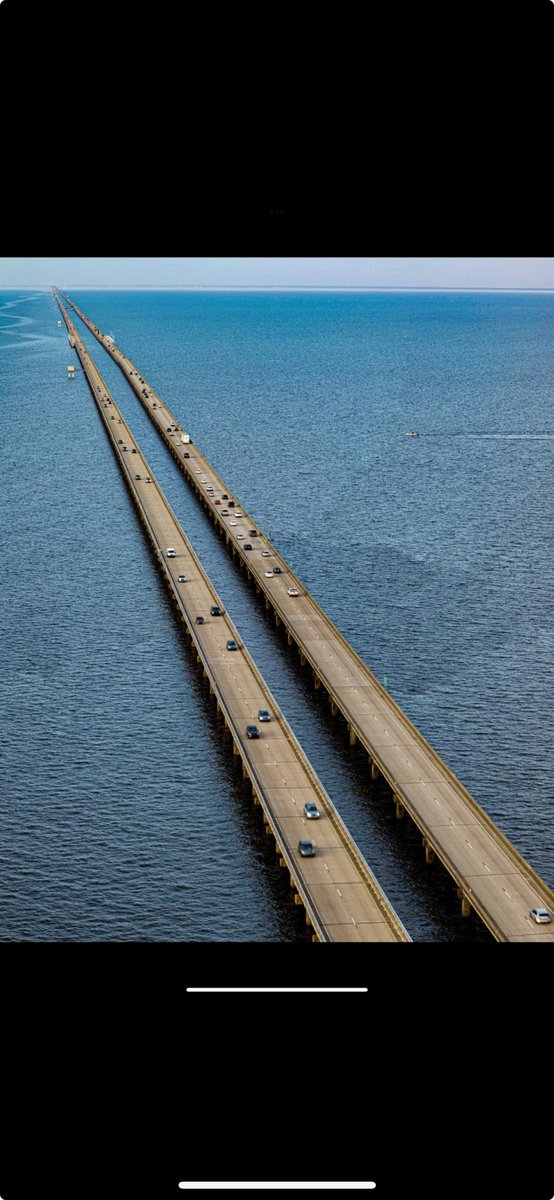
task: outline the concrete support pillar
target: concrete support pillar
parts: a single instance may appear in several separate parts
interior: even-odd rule
[[[290,875],[290,886],[292,889],[296,889],[296,884],[294,879],[292,875]]]
[[[405,814],[405,810],[403,805],[400,799],[397,795],[394,795],[395,808],[396,818],[399,820],[403,818]]]
[[[266,610],[269,610],[271,606],[271,603],[269,598],[266,594],[265,599],[265,606]]]
[[[246,765],[242,759],[242,774],[244,779],[248,779],[249,777],[248,771]]]
[[[312,926],[312,923],[311,918],[307,910],[306,913],[305,918],[306,924],[308,927]]]
[[[303,668],[306,664],[306,659],[304,655],[300,651],[300,662]]]
[[[462,917],[467,918],[471,915],[471,905],[468,899],[465,895],[462,895],[461,904],[461,911]]]
[[[372,781],[376,781],[379,777],[380,772],[378,767],[376,763],[372,761],[371,768],[371,777]]]
[[[431,864],[435,858],[435,853],[433,848],[426,837],[422,837],[422,842],[425,852],[425,860],[427,864]]]
[[[331,701],[331,713],[333,717],[336,717],[338,710],[338,708],[336,704],[332,699]]]
[[[356,734],[352,726],[348,725],[349,735],[349,743],[351,747],[355,746],[357,741]]]
[[[294,897],[294,904],[298,906],[303,904],[303,901],[301,897],[297,892]]]
[[[279,860],[279,864],[281,868],[286,868],[287,866],[286,860],[281,856]]]
[[[261,590],[260,586],[257,582],[256,584],[256,595],[259,595]]]
[[[252,577],[250,570],[247,567],[247,577],[248,581],[250,581]]]
[[[240,757],[240,752],[235,742],[233,740],[233,753],[234,757]]]
[[[253,801],[255,806],[261,806],[261,802],[256,792],[254,790],[253,795]]]
[[[281,619],[277,612],[275,612],[275,623],[277,628],[281,626]]]
[[[314,672],[313,675],[314,685],[315,691],[320,690],[321,686],[321,680],[318,675]]]
[[[287,643],[290,647],[293,643],[293,638],[291,633],[290,630],[287,630]]]

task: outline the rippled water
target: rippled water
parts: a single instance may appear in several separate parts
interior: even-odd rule
[[[553,529],[552,295],[197,294],[92,292],[71,295],[129,353],[349,640],[467,787],[550,886],[553,882]],[[2,939],[65,940],[302,941],[308,934],[246,789],[236,774],[195,662],[186,647],[80,370],[69,383],[65,367],[76,360],[49,294],[0,295],[0,359],[4,444],[2,659]],[[83,337],[246,642],[327,789],[415,941],[489,940],[476,919],[461,920],[452,882],[438,866],[425,867],[418,833],[409,821],[396,822],[386,787],[369,783],[365,757],[349,743],[232,562],[117,368],[83,326]]]

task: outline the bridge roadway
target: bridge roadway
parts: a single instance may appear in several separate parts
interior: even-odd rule
[[[475,910],[498,941],[554,942],[554,925],[536,925],[529,913],[535,907],[554,908],[554,894],[468,792],[391,697],[314,600],[265,536],[251,540],[253,551],[245,551],[250,528],[259,529],[240,504],[241,517],[235,526],[232,508],[225,517],[222,493],[239,504],[235,496],[196,446],[180,442],[181,426],[134,364],[67,296],[67,301],[122,370],[166,444],[224,536],[229,548],[241,561],[278,622],[286,627],[289,644],[296,643],[302,664],[310,663],[316,688],[323,685],[330,699],[333,714],[340,710],[346,719],[352,746],[359,740],[368,754],[373,779],[381,773],[390,786],[398,818],[407,812],[420,830],[427,862],[437,856],[456,882],[464,916]],[[267,579],[268,564],[280,566],[282,574]],[[300,594],[290,598],[288,588],[293,586]],[[211,498],[205,490],[209,484],[215,489]],[[270,558],[262,558],[262,550],[268,550]]]
[[[288,868],[297,899],[303,903],[318,941],[411,941],[407,933],[340,818],[219,599],[129,429],[62,304],[58,302],[117,459],[182,620],[185,625],[233,741],[234,754],[242,759],[244,777],[250,778],[256,802],[262,805],[266,827],[273,833],[281,865]],[[299,838],[309,838],[317,845],[315,858],[302,858],[298,851]],[[305,819],[303,805],[313,800],[322,814],[319,820]],[[246,738],[246,724],[258,724],[262,736],[256,740]],[[273,716],[269,723],[257,723],[258,708],[267,708]],[[239,644],[238,652],[227,651],[225,642],[232,637]],[[210,616],[210,605],[218,603],[224,615]],[[177,551],[174,559],[166,557],[169,546]],[[204,624],[196,625],[196,615],[204,615]]]

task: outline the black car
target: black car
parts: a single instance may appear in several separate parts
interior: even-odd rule
[[[232,651],[238,650],[238,645],[234,639],[227,639],[226,646],[227,650]]]
[[[256,725],[247,725],[246,729],[246,733],[247,737],[251,739],[255,739],[260,737],[260,732]]]
[[[247,542],[249,543],[245,543],[243,549],[246,551],[250,551],[252,550],[252,546],[251,543]]]
[[[273,569],[274,576],[276,574],[280,574],[282,573],[282,569],[278,566],[274,566]]]
[[[197,615],[195,619],[195,623],[198,625],[203,625],[204,623],[204,617],[201,615]]]
[[[256,529],[250,529],[249,531],[249,535],[252,537],[257,537],[258,535]]]
[[[183,457],[186,458],[190,458],[190,453],[186,451],[185,450]]]
[[[235,507],[235,502],[231,500],[229,500],[228,503],[228,507],[230,508]]]
[[[216,616],[220,616],[224,614],[218,605],[214,604],[215,605],[211,605],[210,610],[211,615]]]
[[[228,496],[226,493],[222,493],[222,500],[228,500]]]

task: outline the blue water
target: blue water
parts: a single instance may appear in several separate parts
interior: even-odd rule
[[[543,294],[226,294],[71,292],[72,297],[129,354],[370,667],[484,808],[551,887],[554,881],[553,620],[554,415],[552,406],[554,296]],[[1,695],[1,939],[27,940],[303,941],[305,923],[227,750],[199,673],[182,637],[81,372],[69,383],[65,367],[78,364],[49,293],[0,294],[0,368],[4,457],[2,518],[3,572]],[[83,337],[276,698],[414,941],[488,941],[478,920],[462,921],[452,883],[439,866],[425,867],[419,836],[409,821],[397,823],[386,787],[369,783],[366,762],[328,711],[228,556],[123,377],[79,321]]]

